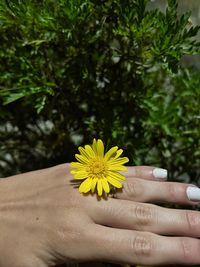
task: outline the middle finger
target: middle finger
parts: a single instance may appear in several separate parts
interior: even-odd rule
[[[94,209],[90,208],[90,215],[97,224],[99,224],[117,228],[135,230],[146,231],[164,235],[183,235],[195,237],[200,237],[200,212],[196,211],[188,210],[181,210],[165,208],[157,206],[152,204],[140,203],[124,200],[110,199],[107,201],[103,201],[96,204]]]

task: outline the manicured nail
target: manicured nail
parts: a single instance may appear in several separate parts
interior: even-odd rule
[[[199,188],[195,186],[189,186],[188,188],[187,186],[186,192],[187,196],[190,201],[195,201],[199,202],[200,200],[200,188]]]
[[[167,178],[167,174],[168,174],[166,169],[158,168],[154,168],[153,171],[153,176],[156,178],[166,179]]]

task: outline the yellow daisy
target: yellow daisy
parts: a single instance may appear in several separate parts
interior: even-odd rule
[[[109,193],[111,187],[122,188],[121,182],[125,181],[125,177],[117,171],[126,171],[128,167],[122,166],[130,160],[126,157],[120,157],[123,151],[116,146],[112,147],[109,151],[104,154],[104,145],[101,139],[94,139],[92,145],[85,145],[85,147],[79,147],[78,149],[80,153],[75,155],[78,162],[72,162],[71,166],[76,169],[71,171],[71,174],[73,174],[75,179],[80,180],[84,180],[79,187],[79,192],[86,193],[90,191],[94,193],[96,188],[99,196],[102,196],[103,192]]]

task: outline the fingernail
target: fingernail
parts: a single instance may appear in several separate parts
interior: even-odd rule
[[[200,188],[199,188],[195,186],[189,186],[188,188],[187,186],[186,192],[187,196],[190,201],[198,201],[199,203],[200,199]]]
[[[167,174],[168,174],[166,169],[158,168],[154,168],[153,171],[153,175],[155,178],[159,178],[163,179],[167,178]]]

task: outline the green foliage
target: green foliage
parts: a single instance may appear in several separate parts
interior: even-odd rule
[[[200,53],[200,44],[195,40],[199,27],[190,26],[189,20],[190,14],[177,15],[177,1],[168,0],[168,5],[165,14],[158,10],[149,11],[147,7],[149,1],[145,0],[47,0],[2,0],[0,4],[0,31],[1,35],[0,54],[0,116],[1,120],[0,135],[0,158],[2,174],[9,174],[47,166],[72,160],[77,145],[91,142],[94,137],[101,137],[109,145],[117,144],[125,149],[125,154],[129,156],[132,164],[153,164],[171,169],[171,177],[175,178],[186,172],[194,182],[199,176],[200,150],[199,135],[200,77],[197,70],[184,69],[180,67],[180,59],[185,55],[192,55]]]

